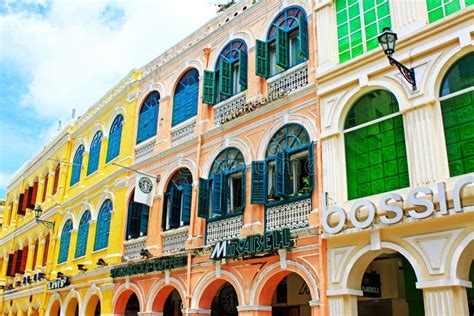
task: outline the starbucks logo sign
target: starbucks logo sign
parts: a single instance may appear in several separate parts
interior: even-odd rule
[[[152,181],[149,178],[143,177],[139,179],[139,187],[142,192],[146,194],[148,194],[152,191],[153,185]]]

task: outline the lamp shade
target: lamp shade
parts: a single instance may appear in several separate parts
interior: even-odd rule
[[[40,217],[43,210],[42,209],[40,205],[37,205],[34,209],[35,217],[38,218]]]
[[[395,46],[397,38],[397,34],[393,32],[390,28],[387,27],[383,29],[383,31],[378,37],[379,44],[381,45],[386,55],[392,55],[395,51]]]

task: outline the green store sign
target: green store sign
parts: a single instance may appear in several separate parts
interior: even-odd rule
[[[286,228],[282,230],[268,231],[261,235],[262,234],[251,235],[244,239],[234,239],[222,241],[218,241],[215,245],[211,255],[209,259],[218,260],[222,258],[231,258],[245,255],[249,255],[267,252],[280,249],[288,248],[294,245],[291,239],[290,230]]]
[[[115,268],[112,269],[110,276],[113,278],[128,276],[153,272],[158,271],[163,271],[186,266],[187,262],[187,256],[181,256],[179,257],[159,258],[142,262]]]

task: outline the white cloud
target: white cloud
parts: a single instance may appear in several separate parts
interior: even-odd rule
[[[140,0],[117,1],[107,0],[71,0],[65,1],[55,0],[50,3],[46,16],[35,11],[13,10],[0,16],[0,35],[1,41],[0,62],[12,62],[31,76],[31,82],[22,97],[24,106],[32,106],[38,115],[45,118],[69,118],[72,108],[77,108],[79,115],[92,105],[132,69],[142,66],[176,43],[215,15],[215,8],[209,0],[184,0],[162,1]],[[44,3],[44,1],[28,0],[24,3]]]

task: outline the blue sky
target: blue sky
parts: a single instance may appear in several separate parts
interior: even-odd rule
[[[0,0],[0,198],[5,198],[9,177],[56,134],[59,120],[64,124],[69,120],[73,108],[81,115],[132,69],[144,65],[210,19],[215,16],[215,0],[176,0],[170,1],[142,0]]]

